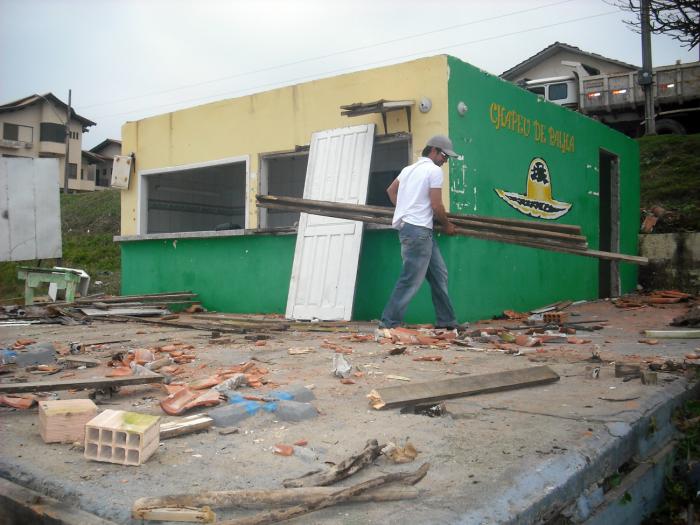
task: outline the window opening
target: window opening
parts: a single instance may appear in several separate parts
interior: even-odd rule
[[[389,199],[386,190],[404,167],[411,163],[410,146],[410,135],[406,134],[376,138],[373,148],[368,187],[367,204],[372,205],[394,207]]]
[[[402,133],[393,135],[386,135],[375,138],[373,149],[368,186],[367,204],[393,207],[386,192],[387,188],[405,166],[411,163],[410,142],[411,134]],[[264,195],[276,195],[302,198],[303,194],[308,160],[308,150],[296,150],[298,151],[266,155],[261,160],[261,178],[260,193]],[[300,213],[258,207],[260,228],[297,227]]]
[[[568,98],[568,85],[565,83],[558,83],[556,84],[552,84],[548,86],[549,92],[549,100],[562,100]]]
[[[245,225],[246,211],[246,162],[227,162],[219,164],[144,174],[141,181],[145,193],[141,202],[146,204],[144,234],[244,229]],[[105,168],[102,175],[106,175]]]
[[[64,143],[66,139],[66,125],[47,122],[42,122],[40,125],[40,140],[42,141],[49,142]]]
[[[276,195],[301,198],[303,194],[308,160],[308,147],[294,152],[269,155],[262,158],[262,172],[260,193],[266,195]],[[289,212],[284,210],[268,209],[259,207],[260,228],[296,227],[301,213],[295,212]]]

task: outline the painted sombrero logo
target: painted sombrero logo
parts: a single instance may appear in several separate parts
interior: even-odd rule
[[[568,203],[557,201],[552,198],[552,190],[549,170],[546,161],[536,156],[530,163],[527,179],[527,195],[495,189],[496,193],[508,204],[522,213],[535,217],[546,219],[555,219],[561,217],[569,211],[572,205]]]

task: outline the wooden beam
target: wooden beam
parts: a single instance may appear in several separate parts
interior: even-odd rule
[[[547,238],[529,236],[529,237],[516,234],[507,235],[488,231],[475,230],[471,228],[457,227],[456,234],[481,239],[520,245],[522,246],[570,254],[642,265],[648,264],[649,260],[645,257],[603,251],[591,250],[577,243],[557,241]],[[370,223],[391,225],[391,218],[385,214],[380,216],[369,214],[361,205],[343,205],[343,211],[330,207],[312,207],[306,206],[302,208],[297,205],[282,204],[277,197],[260,196],[259,205],[270,208],[304,212],[314,214]],[[361,209],[356,211],[349,210],[351,206]],[[436,230],[440,231],[441,227],[437,225]],[[336,203],[326,203],[335,205]]]
[[[58,391],[74,389],[91,389],[109,387],[116,387],[159,383],[163,383],[164,377],[158,374],[153,373],[152,375],[145,375],[121,377],[109,378],[105,377],[101,378],[70,380],[62,380],[20,383],[4,384],[0,384],[0,394],[17,393],[25,393],[47,391]]]
[[[368,396],[371,406],[377,410],[419,404],[424,404],[459,397],[526,387],[549,383],[559,380],[559,376],[548,365],[528,368],[473,376],[466,376],[438,381],[402,385],[372,390]]]
[[[132,508],[132,516],[136,519],[144,519],[142,513],[150,509],[164,508],[209,506],[216,508],[262,509],[272,506],[283,506],[305,504],[324,499],[338,491],[339,487],[305,487],[301,488],[273,489],[247,489],[193,493],[186,493],[160,497],[137,499]],[[417,488],[410,486],[388,486],[379,488],[375,491],[368,493],[361,493],[351,499],[352,502],[367,502],[390,501],[405,499],[416,499],[420,493]]]
[[[192,433],[207,429],[213,425],[213,419],[207,416],[199,415],[193,415],[180,418],[178,420],[170,421],[160,424],[160,439],[167,439],[178,436]]]
[[[366,205],[358,205],[283,196],[263,195],[257,195],[258,203],[280,203],[304,205],[350,211],[358,211],[380,216],[393,216],[394,208],[389,207]],[[486,223],[505,225],[559,232],[577,235],[581,234],[580,226],[555,223],[545,223],[519,219],[511,219],[464,214],[447,213],[450,219],[471,220]]]

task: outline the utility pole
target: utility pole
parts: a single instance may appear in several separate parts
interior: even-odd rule
[[[67,108],[66,125],[66,136],[65,141],[66,145],[65,150],[64,175],[64,193],[68,194],[69,176],[69,165],[70,143],[70,137],[71,107],[71,100],[72,90],[69,89],[68,104]]]
[[[645,99],[645,135],[656,135],[654,108],[653,79],[651,46],[650,9],[649,0],[641,0],[641,24],[642,46],[642,69],[638,75],[638,83],[643,87]]]

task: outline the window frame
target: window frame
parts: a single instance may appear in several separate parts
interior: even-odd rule
[[[245,196],[244,229],[250,229],[250,200],[251,188],[250,155],[240,155],[242,156],[229,157],[205,162],[186,164],[168,167],[147,169],[147,170],[137,170],[137,199],[136,222],[136,235],[141,236],[153,235],[146,233],[148,230],[148,187],[144,178],[153,175],[160,175],[201,168],[204,168],[228,164],[245,163]],[[180,233],[193,233],[191,232],[172,232],[167,235],[177,235]],[[205,234],[215,230],[196,232],[196,233]]]
[[[556,101],[565,100],[569,98],[569,86],[567,82],[557,82],[559,83],[554,83],[547,86],[547,99],[551,101]],[[564,96],[558,97],[553,99],[551,95],[552,88],[557,88],[560,86],[564,86],[565,89]]]

